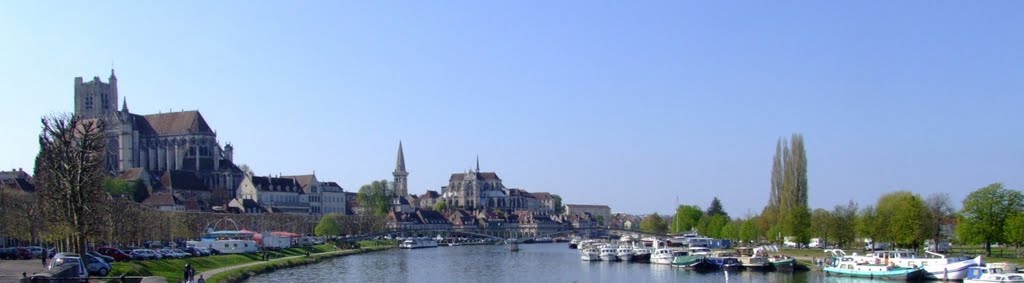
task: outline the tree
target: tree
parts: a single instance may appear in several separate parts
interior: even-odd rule
[[[1024,243],[1024,214],[1021,213],[1017,213],[1007,218],[1004,229],[1004,239],[1007,243],[1011,243],[1015,245],[1015,250],[1019,253],[1020,244]]]
[[[564,208],[562,204],[562,199],[559,195],[555,194],[552,194],[552,196],[554,204],[555,213],[557,214],[561,214],[564,212]]]
[[[640,230],[644,232],[653,233],[665,233],[668,227],[663,218],[656,213],[654,213],[645,217],[644,217],[640,224]]]
[[[833,217],[832,228],[829,229],[834,236],[836,242],[833,242],[840,246],[846,246],[854,242],[856,238],[856,229],[858,206],[857,202],[849,201],[847,205],[836,205],[832,213]]]
[[[887,240],[882,238],[882,227],[878,221],[878,216],[876,210],[873,206],[868,206],[863,208],[857,216],[856,223],[856,230],[858,237],[865,238],[869,238],[875,242]]]
[[[758,236],[758,229],[756,223],[758,219],[752,218],[744,221],[740,227],[739,236],[739,240],[746,242],[752,242],[757,240]]]
[[[955,212],[949,194],[945,193],[935,193],[928,196],[925,200],[925,204],[929,212],[929,220],[925,230],[931,238],[934,243],[939,243],[942,235],[942,227],[953,220],[953,215]]]
[[[820,208],[814,210],[812,213],[811,219],[813,235],[827,242],[831,242],[835,236],[832,231],[835,220],[831,212]]]
[[[241,171],[245,174],[250,176],[254,176],[255,174],[255,173],[248,164],[241,164],[239,167],[240,171]]]
[[[701,218],[697,226],[697,231],[702,235],[713,238],[721,238],[721,232],[722,228],[728,224],[729,220],[726,216],[722,215],[713,215],[715,216],[703,217]]]
[[[675,216],[673,220],[671,232],[676,233],[690,231],[696,228],[701,218],[703,217],[704,213],[699,207],[691,205],[681,205],[677,207]]]
[[[387,214],[391,204],[391,201],[396,197],[394,192],[387,180],[381,180],[377,181],[374,181],[370,184],[364,185],[360,188],[357,197],[357,201],[362,208],[368,213],[374,214],[378,216],[382,216]]]
[[[785,139],[778,139],[775,155],[773,159],[771,186],[769,203],[762,213],[762,229],[772,232],[784,233],[788,236],[795,236],[797,242],[806,244],[810,237],[811,212],[807,204],[808,194],[807,161],[803,138],[801,134],[793,134],[788,145]],[[769,237],[777,237],[771,233],[769,233]]]
[[[736,241],[740,239],[740,227],[746,221],[740,220],[735,221],[729,221],[726,225],[721,228],[720,233],[720,237],[724,239],[728,239]]]
[[[320,237],[331,236],[338,236],[342,233],[336,221],[336,217],[337,213],[330,213],[321,217],[319,224],[315,227],[314,231],[315,235]]]
[[[84,119],[72,114],[46,117],[42,119],[43,130],[39,137],[40,151],[37,157],[35,171],[35,180],[44,208],[44,214],[53,234],[51,238],[60,239],[67,250],[72,252],[83,253],[90,238],[95,237],[104,226],[103,216],[110,196],[102,190],[102,182],[106,174],[104,169],[105,161],[104,125],[102,120]]]
[[[885,239],[901,246],[917,248],[929,235],[925,229],[929,221],[929,212],[922,198],[912,192],[906,191],[899,191],[884,195],[880,197],[876,206],[877,217],[878,216],[876,225],[880,225]]]
[[[721,215],[728,217],[728,214],[725,212],[720,200],[716,197],[714,197],[711,203],[706,212],[706,215],[710,216]]]
[[[962,241],[968,243],[984,243],[986,250],[986,255],[991,255],[991,243],[996,242],[1001,242],[1005,235],[1006,220],[1012,215],[1022,213],[1021,208],[1024,198],[1020,191],[1005,189],[1002,183],[994,183],[970,193],[964,200],[957,232]]]
[[[125,196],[130,198],[136,202],[143,202],[149,195],[149,191],[141,181],[127,181],[109,177],[106,177],[103,183],[103,187],[105,191],[114,196]]]
[[[441,212],[446,210],[447,209],[447,205],[445,200],[441,199],[443,200],[439,200],[434,204],[432,209],[435,211]]]

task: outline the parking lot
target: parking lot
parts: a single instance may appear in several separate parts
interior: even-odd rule
[[[46,270],[39,259],[35,259],[31,260],[0,260],[0,283],[13,282],[18,282],[18,280],[22,278],[22,273],[26,273],[30,275],[34,273],[44,272]]]

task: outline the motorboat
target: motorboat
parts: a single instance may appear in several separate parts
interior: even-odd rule
[[[426,248],[437,247],[438,245],[437,241],[432,238],[408,238],[403,241],[399,246],[399,248],[406,249],[411,249]]]
[[[633,257],[633,249],[632,247],[622,246],[616,250],[616,255],[619,260],[624,261],[631,261]]]
[[[963,280],[967,275],[968,267],[985,265],[983,259],[979,256],[974,258],[958,257],[947,257],[944,255],[931,252],[927,252],[929,256],[920,257],[914,251],[900,250],[889,250],[887,251],[876,251],[866,255],[860,256],[855,254],[848,257],[859,263],[878,264],[891,264],[899,267],[914,268],[922,267],[925,279],[949,280]],[[845,251],[832,249],[834,250],[826,250],[826,253],[840,254],[845,256]]]
[[[595,248],[586,248],[580,250],[581,256],[581,260],[584,261],[600,261],[599,251]]]
[[[696,254],[686,251],[680,251],[675,254],[671,263],[673,267],[690,269],[703,270],[710,269],[712,265],[706,262],[707,255],[702,253],[700,254]]]
[[[603,247],[602,247],[599,252],[599,256],[601,260],[608,261],[616,261],[620,259],[617,256],[617,247],[613,245],[607,245]]]
[[[739,260],[739,254],[734,252],[726,251],[719,251],[713,253],[707,260],[715,269],[731,271],[741,269],[742,265]]]
[[[775,255],[768,258],[768,259],[772,266],[772,270],[783,271],[794,271],[796,264],[796,259],[792,257],[784,255]]]
[[[923,269],[919,268],[912,268],[900,267],[892,265],[876,264],[863,264],[852,261],[841,261],[835,266],[824,267],[825,276],[850,277],[889,280],[914,280],[920,278],[923,273]]]
[[[964,283],[978,283],[1001,282],[1024,282],[1024,274],[1018,273],[1009,273],[1001,266],[973,266],[968,268],[968,272],[964,279]]]
[[[634,247],[632,253],[632,261],[640,263],[649,263],[651,260],[651,252],[649,249],[642,247]]]
[[[745,247],[743,248],[737,248],[736,251],[740,256],[738,259],[744,269],[752,271],[769,271],[771,264],[762,247],[754,248]]]
[[[654,264],[660,264],[667,265],[671,264],[674,258],[676,250],[666,248],[662,248],[654,251],[650,256],[650,262]]]

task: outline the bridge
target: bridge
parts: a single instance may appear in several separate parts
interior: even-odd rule
[[[477,228],[465,229],[412,228],[402,229],[390,229],[380,232],[360,235],[346,238],[345,240],[354,241],[373,239],[386,236],[392,236],[409,237],[422,236],[431,237],[437,235],[442,235],[447,238],[455,236],[468,236],[512,243],[520,243],[533,240],[540,238],[573,235],[623,235],[627,234],[631,235],[650,236],[662,238],[672,237],[667,234],[645,232],[638,230],[602,227],[595,227],[593,228],[565,228],[553,231],[546,231],[530,233],[525,232],[518,228]]]

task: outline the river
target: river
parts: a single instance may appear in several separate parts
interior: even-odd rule
[[[669,266],[619,262],[581,262],[577,250],[569,249],[566,243],[547,244],[522,244],[519,252],[510,252],[505,245],[493,245],[445,247],[410,250],[397,249],[328,259],[320,263],[277,271],[252,277],[248,282],[256,283],[285,282],[676,282],[680,281],[699,282],[873,282],[869,280],[827,277],[819,272],[798,272],[794,273],[772,272],[732,272],[728,275],[722,272],[702,274],[690,271],[674,269]]]

